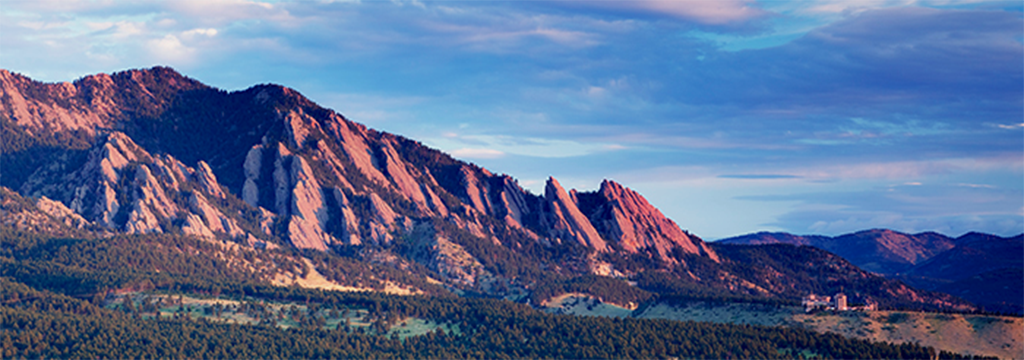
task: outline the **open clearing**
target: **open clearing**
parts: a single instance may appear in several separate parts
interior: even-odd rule
[[[632,311],[626,308],[602,302],[591,296],[584,294],[570,293],[551,298],[543,303],[544,310],[551,313],[591,316],[628,317],[772,326],[787,326],[808,329],[823,333],[830,332],[850,337],[874,341],[895,343],[910,342],[943,350],[969,355],[995,356],[1005,359],[1024,359],[1024,318],[1003,316],[931,313],[900,311],[862,311],[805,313],[802,307],[744,303],[714,303],[699,301],[676,305],[659,304]]]
[[[139,293],[114,294],[107,298],[105,307],[125,311],[129,309],[126,300],[130,301],[132,310],[137,312],[144,318],[163,318],[186,317],[211,321],[249,325],[263,324],[283,328],[315,328],[361,332],[371,334],[378,334],[382,328],[373,326],[377,321],[367,309],[349,308],[326,308],[313,304],[268,302],[259,300],[249,300],[243,301],[213,297],[203,298],[173,294]],[[400,338],[421,335],[440,329],[450,333],[459,333],[460,329],[456,326],[407,316],[388,327],[385,335],[396,335]]]

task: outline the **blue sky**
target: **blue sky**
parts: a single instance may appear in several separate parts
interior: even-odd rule
[[[681,226],[709,240],[763,230],[835,235],[874,227],[909,232],[936,231],[955,236],[974,230],[1010,236],[1024,231],[1024,18],[1020,1],[688,1],[684,0],[588,1],[273,1],[221,0],[143,1],[6,0],[0,10],[0,66],[45,81],[69,81],[88,74],[165,65],[213,86],[235,91],[260,83],[279,83],[296,89],[313,100],[371,127],[407,136],[498,172],[512,175],[537,194],[548,176],[557,177],[564,186],[592,191],[607,177],[637,190]]]

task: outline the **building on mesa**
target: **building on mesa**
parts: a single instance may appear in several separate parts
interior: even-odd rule
[[[832,300],[830,296],[820,296],[812,293],[803,298],[801,303],[805,308],[805,312],[810,312],[814,310],[819,308],[823,308],[827,309],[831,307],[832,303]]]
[[[865,299],[865,305],[861,306],[849,306],[848,297],[843,293],[838,293],[833,296],[825,296],[817,295],[812,293],[802,298],[801,306],[804,306],[806,312],[811,312],[815,310],[852,311],[872,311],[877,310],[877,304],[869,299]]]
[[[845,294],[841,293],[837,293],[834,297],[834,306],[835,310],[840,311],[845,311],[849,310],[847,303],[847,298]]]

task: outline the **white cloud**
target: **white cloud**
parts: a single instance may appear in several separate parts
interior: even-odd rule
[[[513,42],[520,41],[528,37],[536,37],[546,39],[564,45],[575,47],[590,46],[598,43],[593,39],[593,35],[584,32],[547,28],[542,28],[508,31],[504,31],[482,28],[478,28],[464,34],[463,42],[477,44],[482,48],[495,50],[502,49]]]
[[[462,149],[451,150],[451,155],[457,158],[474,159],[493,159],[502,157],[506,154],[504,152],[492,149],[488,149],[462,148]]]
[[[196,29],[189,30],[182,33],[183,37],[192,37],[197,35],[201,35],[205,36],[210,37],[216,36],[218,34],[218,30],[214,28],[198,28]]]
[[[149,51],[152,57],[159,62],[171,64],[186,63],[193,62],[196,50],[185,45],[181,41],[178,37],[172,34],[168,34],[161,38],[149,40],[146,44]]]
[[[181,15],[188,16],[184,20],[202,24],[217,25],[224,25],[241,20],[254,19],[260,19],[281,22],[294,20],[286,10],[273,4],[252,1],[238,0],[179,0],[167,4],[167,9]]]
[[[1019,128],[1024,128],[1024,123],[1020,123],[1016,124],[1008,124],[1010,125],[1004,124],[995,124],[995,126],[1001,129],[1014,130],[1021,129]]]
[[[842,0],[817,0],[808,5],[807,2],[798,3],[802,12],[814,14],[854,14],[868,10],[895,7],[920,6],[939,6],[937,7],[977,4],[985,2],[985,0],[860,0],[856,1]]]

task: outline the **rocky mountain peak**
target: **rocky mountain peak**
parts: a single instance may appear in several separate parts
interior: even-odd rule
[[[708,257],[715,261],[719,261],[718,256],[699,238],[684,231],[673,221],[666,217],[640,194],[613,181],[604,180],[596,193],[581,193],[577,194],[581,206],[597,229],[605,238],[615,242],[625,251],[632,253],[648,251],[665,260],[674,261],[670,255],[678,248],[684,253]]]
[[[568,191],[552,176],[540,197],[525,190],[509,175],[497,175],[401,136],[375,131],[315,104],[294,90],[280,85],[259,85],[243,91],[226,92],[208,87],[167,67],[87,76],[73,83],[43,84],[6,71],[0,73],[0,112],[7,123],[33,139],[44,139],[51,134],[86,134],[81,145],[35,165],[15,185],[24,196],[54,198],[88,221],[110,230],[136,233],[179,232],[198,236],[243,239],[258,237],[302,249],[333,251],[356,245],[369,252],[385,252],[415,243],[415,258],[431,269],[449,269],[466,284],[476,283],[474,277],[502,268],[501,263],[529,257],[534,267],[569,272],[590,270],[605,257],[643,253],[663,259],[678,259],[679,252],[717,259],[717,255],[698,238],[680,229],[638,193],[612,181],[605,181],[596,193]],[[560,260],[533,259],[549,251]],[[487,272],[468,269],[487,264]]]
[[[578,208],[576,202],[552,176],[548,178],[545,188],[545,199],[548,210],[545,218],[550,228],[550,235],[555,238],[576,240],[581,244],[599,251],[606,251],[610,249],[587,218]]]

